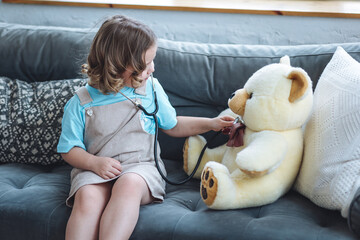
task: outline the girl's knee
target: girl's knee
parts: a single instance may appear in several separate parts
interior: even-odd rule
[[[134,196],[138,196],[142,199],[144,195],[148,195],[149,194],[149,190],[146,182],[140,175],[133,173],[127,173],[120,177],[115,184],[112,191],[112,195],[117,194],[127,195]]]
[[[87,212],[96,210],[97,209],[103,210],[105,207],[109,199],[110,195],[110,187],[107,191],[106,186],[94,185],[88,185],[81,187],[77,192],[75,196],[74,208]]]
[[[129,186],[130,189],[132,187],[130,186],[136,187],[140,187],[146,185],[146,183],[144,179],[139,175],[134,173],[128,173],[121,176],[120,180],[125,186]]]

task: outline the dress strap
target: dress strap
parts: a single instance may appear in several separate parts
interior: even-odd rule
[[[80,88],[74,93],[76,93],[80,100],[80,105],[82,106],[93,101],[93,100],[90,95],[86,87],[84,86]]]

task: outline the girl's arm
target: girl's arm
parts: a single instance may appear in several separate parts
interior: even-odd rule
[[[75,168],[92,171],[101,177],[105,179],[110,179],[120,174],[122,169],[120,162],[112,158],[106,157],[99,157],[89,153],[82,148],[78,147],[74,147],[67,153],[61,153],[61,155],[65,161]]]
[[[162,130],[167,134],[174,137],[186,137],[201,134],[207,132],[211,130],[218,131],[226,127],[231,127],[234,121],[234,118],[230,116],[224,116],[212,118],[197,117],[181,116],[177,116],[177,124],[174,128],[167,130]]]

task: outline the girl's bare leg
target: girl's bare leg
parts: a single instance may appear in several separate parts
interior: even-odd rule
[[[100,224],[100,240],[123,239],[129,239],[134,229],[138,219],[139,213],[140,205],[151,203],[153,200],[148,187],[144,179],[136,173],[127,173],[120,177],[115,183],[112,190],[111,197],[104,211]]]
[[[100,219],[106,205],[109,200],[111,192],[112,183],[104,183],[102,184],[86,185],[80,188],[75,195],[74,205],[72,210],[71,215],[68,221],[66,229],[66,240],[80,240],[82,239],[87,240],[98,239],[99,229],[99,225]]]

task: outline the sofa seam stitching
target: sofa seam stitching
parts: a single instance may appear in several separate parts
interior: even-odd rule
[[[57,205],[52,211],[47,221],[46,234],[46,239],[50,239],[50,222],[53,215],[56,210],[64,204],[62,203],[61,203]]]
[[[187,213],[182,216],[181,217],[177,222],[175,226],[172,234],[172,238],[170,239],[174,239],[174,237],[177,227],[182,219],[189,214],[191,213]]]
[[[264,56],[249,55],[249,56],[232,55],[222,54],[213,54],[199,53],[188,51],[184,51],[173,49],[165,48],[167,47],[158,46],[158,49],[161,49],[165,51],[180,53],[193,55],[204,56],[211,58],[212,57],[219,57],[238,58],[242,58],[240,59],[247,58],[262,58],[260,59],[269,58],[278,58],[282,57],[280,55]],[[302,57],[317,56],[321,55],[322,56],[328,55],[332,55],[335,53],[333,52],[323,52],[325,53],[320,53],[316,54],[312,53],[305,53],[297,55],[289,55],[289,57]],[[349,50],[348,53],[357,54],[359,53],[359,51]],[[260,45],[258,46],[262,46],[264,45]]]

